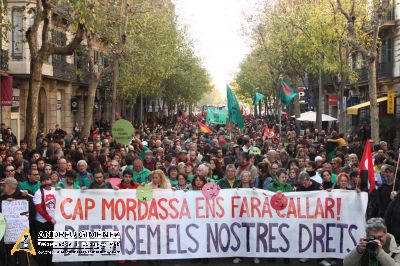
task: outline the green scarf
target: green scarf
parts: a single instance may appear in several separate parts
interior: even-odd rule
[[[369,262],[368,266],[377,266],[379,265],[378,261],[376,257],[377,255],[376,251],[372,252],[369,252]],[[391,236],[389,235],[387,235],[387,239],[386,244],[382,247],[383,251],[384,252],[388,254],[390,253],[390,248]]]
[[[378,266],[378,261],[376,257],[377,254],[376,251],[372,252],[373,251],[369,252],[369,266]]]

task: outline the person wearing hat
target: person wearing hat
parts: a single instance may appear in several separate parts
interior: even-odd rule
[[[382,218],[384,217],[386,209],[391,201],[391,198],[393,198],[395,193],[400,190],[400,186],[398,182],[395,184],[395,167],[390,165],[385,165],[385,174],[386,178],[384,183],[380,186],[377,192],[378,208],[378,216]]]
[[[11,177],[7,177],[2,181],[0,183],[3,187],[3,193],[0,197],[0,214],[2,211],[2,202],[5,201],[24,200],[28,201],[28,212],[29,218],[30,228],[33,228],[33,220],[36,214],[35,207],[33,203],[31,198],[25,194],[22,193],[18,188],[18,182],[15,178]],[[5,248],[5,252],[0,252],[0,253],[4,253],[0,257],[0,264],[5,260],[4,265],[17,265],[17,260],[21,263],[18,265],[28,265],[27,257],[24,252],[17,252],[12,256],[10,255],[14,244],[5,244],[1,240],[0,245]],[[1,251],[4,248],[0,248]]]

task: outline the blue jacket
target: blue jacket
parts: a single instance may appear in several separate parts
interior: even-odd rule
[[[267,190],[269,185],[273,180],[273,179],[274,178],[270,177],[265,178],[264,183],[263,181],[262,187],[260,187],[260,181],[261,181],[259,176],[257,177],[256,178],[255,183],[255,187],[257,188],[263,188],[261,189]]]

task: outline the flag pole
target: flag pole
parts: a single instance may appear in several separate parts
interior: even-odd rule
[[[282,105],[281,100],[278,105],[279,105],[278,112],[279,119],[278,117],[279,125],[279,141],[281,136],[282,119]]]
[[[392,186],[392,191],[396,190],[395,189],[396,181],[397,177],[398,167],[400,160],[400,150],[399,148],[398,154],[398,158],[396,168],[394,179],[393,188]]]

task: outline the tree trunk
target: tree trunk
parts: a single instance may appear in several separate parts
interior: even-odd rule
[[[116,58],[113,62],[113,69],[112,88],[112,99],[111,118],[111,124],[114,124],[115,120],[116,107],[117,103],[116,101],[117,95],[117,85],[119,73],[119,60],[117,59]]]
[[[264,112],[264,116],[267,117],[267,116],[268,112],[267,114],[268,108],[267,108],[268,106],[267,102],[264,102],[264,108],[265,108]]]
[[[32,57],[30,67],[29,89],[28,89],[26,117],[26,126],[25,139],[29,148],[32,149],[36,149],[36,139],[38,131],[38,118],[39,92],[41,87],[42,73],[42,69],[44,61],[40,58],[34,59]]]
[[[258,117],[257,116],[257,105],[254,105],[254,118]]]
[[[259,113],[259,117],[262,117],[262,102],[260,101],[258,106],[259,110],[258,115]]]
[[[143,94],[141,94],[140,97],[140,112],[139,117],[140,123],[143,123],[143,110],[144,106],[143,99]]]
[[[379,106],[377,100],[377,92],[376,71],[376,57],[372,58],[374,59],[370,59],[369,64],[369,77],[370,109],[370,116],[371,134],[371,138],[374,142],[375,144],[379,142],[380,139],[379,134]]]
[[[319,79],[318,97],[318,101],[316,113],[316,127],[318,130],[320,132],[322,128],[322,121],[323,103],[323,93],[322,76],[322,72],[320,72]]]
[[[299,118],[301,114],[300,105],[300,101],[299,96],[296,96],[294,99],[294,113],[296,118]],[[300,127],[300,121],[296,119],[295,122],[297,127]],[[289,115],[289,120],[290,118],[290,113]]]
[[[89,137],[90,133],[90,131],[93,121],[93,112],[95,100],[96,91],[100,80],[100,76],[97,74],[91,73],[89,82],[88,95],[84,109],[84,113],[85,121],[83,130],[83,134]]]

